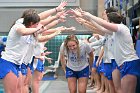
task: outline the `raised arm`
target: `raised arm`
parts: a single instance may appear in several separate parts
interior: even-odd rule
[[[16,29],[17,32],[23,36],[26,35],[30,35],[41,30],[42,30],[41,25],[40,25],[36,28],[30,28],[20,27]]]
[[[87,29],[89,29],[94,33],[102,35],[106,34],[105,33],[99,30],[95,27],[94,26],[89,24],[85,22],[84,25]]]
[[[71,27],[69,28],[62,26],[61,27],[53,28],[54,29],[49,29],[43,32],[42,35],[45,35],[53,33],[59,30],[63,31],[62,32],[75,31],[76,30],[75,27]]]
[[[111,34],[113,33],[107,29],[106,29],[98,24],[90,18],[87,20],[87,16],[85,19],[81,17],[77,17],[79,18],[76,18],[77,22],[81,23],[79,24],[85,24],[83,25],[87,26],[87,28],[93,29],[91,30],[95,33],[97,33],[101,35],[104,35],[104,33]],[[77,12],[76,10],[75,12]],[[86,14],[86,13],[85,12],[85,14]],[[97,32],[95,32],[95,31],[96,31]]]
[[[88,12],[82,12],[83,13],[81,14],[87,18],[91,19],[101,26],[102,26],[107,29],[113,32],[116,32],[118,30],[118,26],[115,24],[108,22],[107,21],[102,19],[102,18],[97,17],[93,15]]]
[[[45,42],[51,39],[61,33],[61,30],[59,30],[49,35],[43,35],[45,36],[41,35],[38,35],[37,38],[39,42]]]
[[[102,38],[94,42],[91,42],[90,45],[91,47],[98,46],[102,46],[104,42],[105,38]]]
[[[88,29],[94,33],[101,34],[99,35],[104,35],[104,32],[100,31],[89,21],[87,21],[87,20],[80,17],[76,18],[75,18],[78,23],[84,26]]]
[[[39,15],[41,20],[42,20],[48,17],[53,14],[61,11],[65,9],[65,7],[67,4],[67,2],[63,1],[65,2],[61,2],[60,5],[55,8],[42,12],[39,14],[37,15]]]
[[[40,21],[40,24],[44,25],[44,26],[50,23],[55,20],[60,19],[61,19],[65,20],[66,16],[67,15],[65,11],[60,11],[62,12],[58,12],[56,15],[52,16],[49,16],[49,17],[45,19]]]

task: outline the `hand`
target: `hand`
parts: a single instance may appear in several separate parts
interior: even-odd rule
[[[63,1],[63,3],[62,1],[58,7],[56,7],[57,12],[59,12],[65,9],[66,4],[67,6],[67,1]]]
[[[57,18],[65,19],[67,15],[68,15],[66,11],[60,11],[62,12],[58,12],[56,15]]]
[[[52,52],[47,51],[43,53],[43,56],[51,54]]]
[[[38,34],[42,33],[45,29],[43,25],[42,24],[38,24],[37,28],[38,30],[37,29],[37,34]]]
[[[81,15],[84,17],[90,17],[91,14],[90,13],[85,11],[81,11]]]
[[[54,33],[57,35],[61,34],[62,31],[60,30],[58,30]]]
[[[76,17],[76,21],[80,24],[82,24],[87,21],[82,18],[78,17],[77,19]]]
[[[54,29],[64,31],[66,27],[62,26],[61,26]]]
[[[39,60],[43,61],[45,60],[44,56],[41,56],[37,59],[41,59]]]
[[[47,49],[47,47],[44,47],[43,50],[46,51]]]
[[[63,22],[63,23],[67,21],[64,19],[60,19],[62,18],[58,19],[59,22]]]
[[[66,22],[66,17],[67,13],[64,11],[60,12],[59,11],[56,15],[58,19],[59,17],[58,21],[61,22]]]
[[[73,15],[73,17],[82,17],[82,16],[81,12],[77,9],[73,10],[75,9],[70,9],[72,10],[68,10],[67,13],[69,13]]]
[[[51,64],[53,59],[51,58],[47,58],[49,57],[46,58],[49,63]]]
[[[71,27],[69,28],[65,28],[65,30],[69,30],[74,31],[77,29],[75,27]]]
[[[64,31],[68,30],[75,31],[77,29],[75,27],[71,27],[69,28],[63,26],[59,27],[58,27],[54,29]]]

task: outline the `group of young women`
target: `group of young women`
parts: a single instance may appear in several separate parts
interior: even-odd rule
[[[94,37],[90,39],[90,43],[85,43],[84,41],[80,40],[74,35],[68,35],[63,43],[60,48],[61,61],[66,77],[68,81],[68,85],[70,93],[86,93],[87,85],[88,83],[89,73],[92,72],[91,77],[94,81],[96,86],[95,90],[99,93],[105,92],[106,93],[135,93],[136,86],[137,80],[137,76],[140,76],[140,60],[136,54],[131,36],[130,31],[126,25],[122,24],[123,17],[118,13],[116,9],[112,8],[106,9],[103,13],[102,18],[97,17],[81,9],[72,9],[65,12],[64,9],[68,2],[61,2],[61,4],[57,7],[43,12],[38,14],[35,10],[31,9],[24,11],[23,15],[14,23],[9,32],[5,49],[2,53],[0,60],[0,77],[4,85],[5,93],[12,93],[14,90],[14,93],[29,93],[28,88],[31,84],[34,93],[39,93],[39,81],[43,78],[44,64],[45,58],[50,61],[53,59],[45,57],[52,52],[46,51],[46,48],[44,47],[48,40],[61,33],[61,31],[70,30],[74,30],[74,28],[69,28],[63,27],[52,28],[60,22],[65,22],[66,14],[72,14],[75,19],[78,23],[82,24],[89,29],[93,31]],[[31,83],[31,73],[33,74],[32,84]],[[53,16],[51,15],[57,13]]]
[[[4,92],[7,93],[29,93],[28,88],[31,84],[32,85],[33,93],[39,93],[39,82],[42,78],[44,69],[44,64],[45,58],[49,61],[51,61],[51,58],[47,58],[46,55],[50,54],[52,52],[44,51],[46,50],[44,47],[45,43],[52,38],[57,35],[61,33],[61,31],[69,30],[73,30],[73,26],[72,28],[68,28],[61,26],[62,27],[52,28],[56,25],[61,22],[65,22],[65,18],[66,14],[64,11],[65,7],[67,4],[67,2],[63,1],[58,7],[42,12],[38,14],[34,9],[29,9],[24,11],[23,15],[16,21],[15,21],[10,30],[8,36],[6,44],[5,51],[2,52],[0,60],[0,68],[1,66],[0,73],[0,79],[2,79],[2,81],[4,88]],[[31,82],[31,75],[33,72],[33,78]]]
[[[102,18],[97,17],[79,8],[80,9],[73,9],[69,10],[68,13],[73,14],[73,18],[75,18],[77,22],[85,26],[90,29],[95,33],[100,35],[102,37],[98,40],[97,38],[94,42],[92,41],[88,46],[85,42],[82,46],[79,40],[73,35],[68,36],[64,42],[60,49],[61,53],[61,59],[62,65],[66,75],[66,77],[68,80],[68,84],[70,92],[71,93],[77,93],[77,86],[78,88],[78,93],[86,93],[87,82],[88,76],[91,69],[91,61],[93,55],[92,52],[94,53],[97,49],[102,47],[103,45],[103,49],[100,54],[95,56],[95,62],[93,62],[93,67],[92,72],[93,70],[94,75],[97,93],[103,93],[101,92],[110,93],[135,93],[137,82],[137,76],[140,76],[140,60],[136,54],[133,43],[129,28],[122,23],[123,21],[123,17],[118,13],[116,9],[112,8],[113,9],[110,8],[106,9],[103,13]],[[99,76],[99,72],[101,75],[101,81],[100,83]],[[88,57],[90,60],[86,60]],[[89,54],[89,57],[86,55]],[[90,48],[91,46],[92,50]],[[84,65],[87,64],[89,65]]]

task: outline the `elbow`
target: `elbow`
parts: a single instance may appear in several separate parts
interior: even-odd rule
[[[45,42],[45,40],[38,40],[38,42]]]
[[[22,36],[25,36],[29,34],[23,32],[19,34]]]
[[[46,37],[48,38],[44,37],[41,37],[43,38],[38,38],[38,41],[41,42],[45,42],[50,40],[51,38]]]
[[[49,40],[40,38],[39,40],[38,38],[38,42],[45,42]]]

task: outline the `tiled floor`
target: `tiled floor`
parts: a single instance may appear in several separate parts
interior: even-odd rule
[[[55,80],[45,81],[41,81],[40,84],[40,93],[69,93],[67,81],[61,69],[59,69],[57,75],[58,73],[58,78]],[[4,90],[2,87],[2,83],[0,80],[0,93],[5,93],[3,92]],[[94,89],[89,89],[88,87],[87,92],[88,93],[96,93],[92,90]]]
[[[68,86],[66,79],[65,80],[64,76],[59,76],[58,79],[50,81],[45,81],[41,82],[40,89],[40,93],[69,93]],[[88,89],[87,92],[88,93],[97,93],[92,90],[92,89]]]
[[[63,77],[59,76],[61,77],[57,77],[59,78],[55,80],[45,81],[41,81],[40,84],[40,93],[69,93],[67,81],[65,79],[63,75]],[[4,93],[4,89],[2,88],[1,87],[2,87],[2,83],[0,82],[0,93]],[[93,90],[89,89],[88,88],[87,93],[95,93]]]

